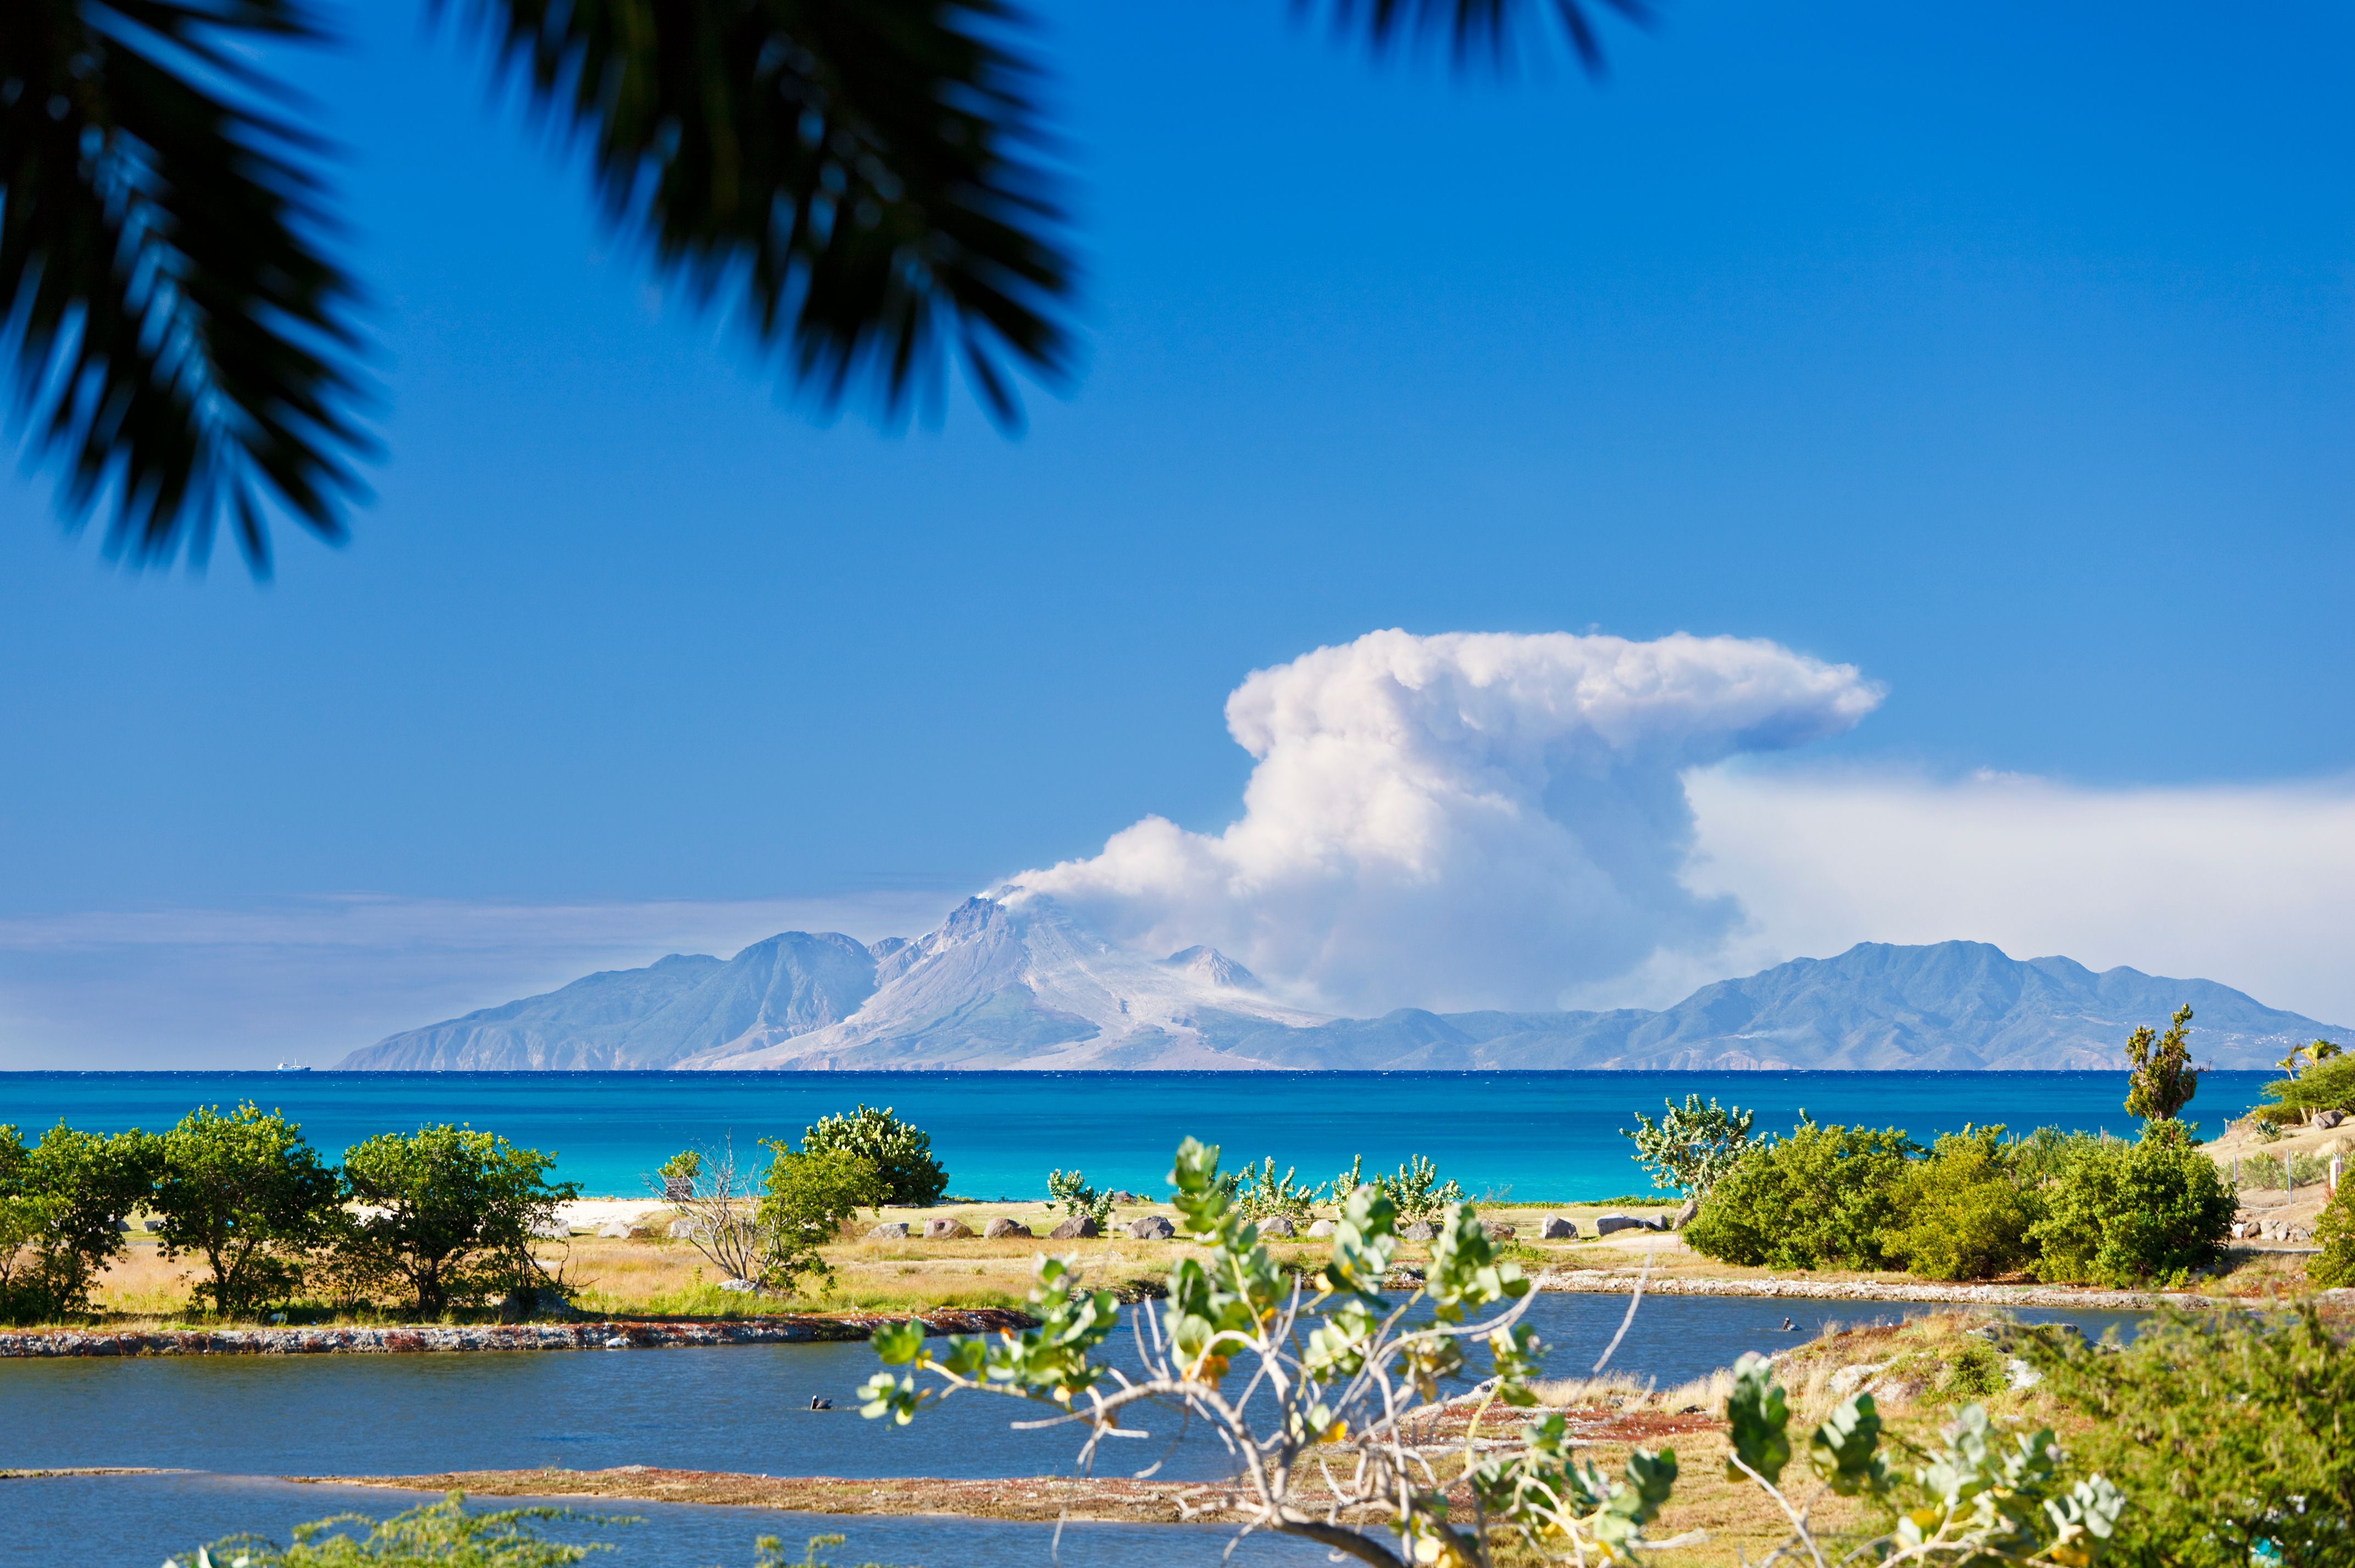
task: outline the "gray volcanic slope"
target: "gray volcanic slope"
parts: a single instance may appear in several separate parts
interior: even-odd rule
[[[1155,961],[1113,949],[1045,900],[1009,903],[977,898],[922,940],[863,945],[842,934],[784,933],[721,960],[674,955],[645,969],[595,974],[558,991],[391,1037],[346,1057],[345,1069],[444,1070],[725,1068],[1272,1068],[1345,1070],[1591,1069],[1995,1069],[2118,1068],[2127,1034],[2190,1003],[2196,1058],[2220,1067],[2268,1067],[2296,1043],[2346,1031],[2263,1005],[2216,982],[2164,978],[2121,967],[2097,974],[2062,956],[2016,961],[1988,944],[1955,941],[1914,947],[1865,943],[1828,960],[1803,959],[1704,987],[1666,1011],[1438,1013],[1405,1008],[1373,1019],[1324,1019],[1266,999],[1248,972],[1206,947]]]

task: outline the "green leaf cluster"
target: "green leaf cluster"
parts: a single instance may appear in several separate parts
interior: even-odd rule
[[[1945,1280],[1985,1279],[2030,1268],[2038,1251],[2030,1232],[2045,1211],[2039,1189],[2019,1172],[1999,1125],[1940,1136],[1926,1159],[1912,1164],[1902,1175],[1895,1199],[1897,1216],[1884,1241],[1890,1258],[1919,1277]]]
[[[2055,1176],[2041,1192],[2046,1211],[2030,1232],[2038,1250],[2036,1271],[2042,1279],[2123,1285],[2153,1281],[2179,1282],[2191,1271],[2215,1262],[2238,1206],[2227,1179],[2178,1121],[2154,1119],[2134,1143],[2080,1137],[2067,1143]]]
[[[2307,1263],[2307,1280],[2318,1288],[2329,1289],[2355,1285],[2355,1198],[2350,1198],[2355,1186],[2343,1182],[2323,1211],[2315,1228],[2315,1238],[2322,1250]]]
[[[1870,1270],[1890,1266],[1891,1235],[1901,1220],[1900,1199],[1905,1189],[1909,1157],[1923,1151],[1901,1130],[1817,1124],[1803,1115],[1789,1136],[1758,1142],[1717,1180],[1685,1232],[1689,1244],[1707,1256],[1739,1264],[1792,1269],[1828,1267]]]
[[[752,1218],[762,1243],[762,1272],[757,1283],[789,1291],[802,1276],[812,1274],[831,1280],[832,1273],[819,1248],[839,1238],[845,1225],[861,1211],[884,1202],[889,1188],[872,1160],[859,1154],[840,1150],[798,1151],[772,1142],[774,1156]]]
[[[890,1107],[870,1108],[860,1103],[852,1114],[826,1115],[806,1127],[799,1147],[804,1154],[842,1153],[860,1157],[870,1162],[882,1181],[887,1203],[899,1206],[925,1206],[938,1201],[948,1188],[948,1173],[933,1156],[929,1134],[896,1117]]]
[[[1108,1221],[1114,1204],[1110,1190],[1101,1191],[1085,1182],[1082,1171],[1076,1168],[1067,1173],[1059,1168],[1050,1171],[1048,1185],[1051,1201],[1071,1216],[1091,1218],[1100,1226]]]

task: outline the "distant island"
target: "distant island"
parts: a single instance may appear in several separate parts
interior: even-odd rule
[[[2063,956],[2015,960],[1987,943],[1861,944],[1831,959],[1801,959],[1705,987],[1667,1010],[1439,1013],[1409,1008],[1371,1019],[1329,1018],[1271,998],[1248,970],[1209,947],[1189,948],[1156,961],[1103,940],[1048,898],[971,899],[926,936],[864,944],[839,933],[783,933],[732,956],[672,955],[644,968],[598,973],[550,992],[394,1035],[348,1055],[345,1071],[1132,1069],[1513,1070],[2036,1069],[2115,1068],[2130,1029],[2192,1005],[2200,1060],[2222,1068],[2268,1068],[2294,1045],[2341,1031],[2208,980],[2158,977],[2122,966],[2097,974]]]

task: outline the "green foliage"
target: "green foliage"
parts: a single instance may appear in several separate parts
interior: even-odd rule
[[[922,1207],[938,1201],[946,1189],[949,1175],[932,1156],[929,1134],[895,1117],[890,1107],[874,1110],[860,1103],[853,1114],[827,1115],[805,1129],[800,1147],[804,1154],[845,1153],[862,1157],[870,1162],[883,1182],[888,1204]]]
[[[1440,1183],[1434,1164],[1426,1157],[1417,1154],[1402,1163],[1394,1173],[1375,1176],[1370,1183],[1396,1208],[1401,1221],[1435,1221],[1448,1205],[1463,1203],[1465,1196],[1459,1183],[1453,1179]]]
[[[1346,1204],[1351,1195],[1363,1182],[1362,1155],[1356,1155],[1348,1170],[1338,1173],[1326,1187],[1336,1205]]]
[[[2260,1114],[2279,1111],[2282,1119],[2305,1121],[2313,1112],[2330,1108],[2355,1114],[2355,1056],[2336,1054],[2290,1078],[2268,1083],[2264,1091],[2275,1104],[2260,1108]]]
[[[802,1276],[813,1274],[830,1281],[831,1270],[818,1249],[836,1239],[861,1208],[878,1206],[889,1191],[874,1163],[861,1155],[839,1149],[798,1152],[772,1142],[774,1156],[754,1213],[754,1225],[762,1244],[762,1266],[755,1282],[783,1291],[791,1291]]]
[[[109,1136],[79,1131],[59,1123],[28,1149],[13,1125],[0,1125],[0,1243],[7,1243],[7,1256],[0,1261],[0,1313],[19,1323],[87,1310],[89,1288],[96,1276],[124,1247],[122,1222],[148,1199],[155,1177],[155,1140],[137,1130]]]
[[[464,1493],[453,1490],[442,1501],[419,1507],[378,1522],[354,1512],[295,1526],[291,1543],[282,1549],[257,1536],[232,1537],[166,1562],[165,1568],[561,1568],[612,1547],[602,1542],[582,1545],[549,1541],[538,1527],[554,1521],[582,1521],[602,1525],[638,1522],[542,1506],[470,1514],[464,1507]]]
[[[2322,1251],[2307,1262],[2308,1282],[2319,1288],[2329,1289],[2355,1285],[2355,1200],[2350,1200],[2350,1185],[2343,1183],[2319,1216],[2314,1234]]]
[[[2045,1375],[2044,1391],[2090,1419],[2077,1440],[2082,1458],[2115,1478],[2136,1501],[2120,1524],[2115,1549],[2120,1561],[2144,1568],[2238,1568],[2272,1560],[2288,1568],[2338,1568],[2350,1561],[2350,1519],[2355,1519],[2355,1445],[2348,1442],[2349,1412],[2355,1411],[2355,1353],[2307,1306],[2287,1314],[2160,1311],[2121,1352],[2059,1341],[2033,1343],[2026,1352]]]
[[[1901,1515],[1893,1536],[1901,1552],[1950,1537],[1966,1550],[1964,1564],[2039,1561],[2074,1563],[2097,1563],[2106,1553],[2127,1510],[2126,1495],[2099,1471],[2064,1488],[2061,1453],[2050,1428],[2015,1436],[2009,1447],[1996,1438],[1983,1407],[1971,1403],[1945,1431],[1945,1447],[1915,1471],[1915,1486],[1930,1501]]]
[[[2237,1162],[2239,1190],[2278,1191],[2283,1189],[2288,1179],[2288,1169],[2281,1157],[2266,1152],[2242,1157]]]
[[[1637,1161],[1652,1175],[1655,1188],[1679,1189],[1689,1197],[1702,1198],[1721,1176],[1738,1161],[1749,1144],[1755,1114],[1734,1107],[1721,1107],[1713,1096],[1704,1104],[1698,1094],[1689,1094],[1682,1108],[1664,1099],[1664,1114],[1657,1123],[1641,1112],[1634,1113],[1638,1128],[1621,1132],[1636,1143]]]
[[[2154,1119],[2136,1143],[2080,1139],[2070,1145],[2056,1177],[2042,1193],[2047,1211],[2030,1232],[2041,1251],[2036,1271],[2044,1279],[2125,1285],[2154,1281],[2179,1282],[2190,1271],[2215,1261],[2238,1206],[2222,1172],[2196,1146],[2179,1123]]]
[[[2129,1115],[2153,1121],[2171,1120],[2195,1096],[2199,1073],[2190,1064],[2187,1029],[2194,1010],[2187,1004],[2174,1013],[2169,1028],[2162,1037],[2146,1025],[2134,1029],[2126,1050],[2130,1065],[2129,1093],[2125,1106]]]
[[[295,1126],[275,1112],[265,1116],[250,1102],[225,1116],[215,1107],[199,1107],[158,1138],[153,1205],[161,1221],[160,1238],[166,1258],[193,1253],[204,1258],[211,1275],[195,1289],[222,1314],[246,1310],[290,1296],[300,1284],[303,1254],[322,1242],[336,1217],[337,1182]]]
[[[1232,1195],[1245,1217],[1256,1221],[1280,1217],[1293,1221],[1295,1225],[1305,1225],[1312,1215],[1312,1207],[1321,1195],[1321,1189],[1295,1182],[1295,1169],[1288,1168],[1278,1178],[1272,1155],[1256,1167],[1246,1164]]]
[[[1820,1125],[1803,1117],[1788,1136],[1757,1143],[1718,1179],[1685,1232],[1689,1244],[1704,1255],[1739,1264],[1806,1270],[1825,1266],[1870,1270],[1887,1266],[1909,1157],[1921,1149],[1900,1130]]]
[[[1083,1172],[1076,1168],[1067,1174],[1059,1168],[1050,1172],[1048,1184],[1051,1200],[1071,1216],[1092,1218],[1100,1227],[1108,1221],[1114,1203],[1109,1190],[1101,1192],[1084,1181]]]
[[[2042,1212],[2037,1191],[2023,1185],[2014,1168],[2011,1151],[2000,1140],[2005,1128],[1999,1125],[1940,1136],[1927,1159],[1908,1167],[1894,1200],[1900,1219],[1887,1237],[1887,1253],[1917,1276],[1945,1280],[1986,1279],[2030,1267],[2037,1253],[2030,1232]]]
[[[1788,1412],[1785,1392],[1775,1381],[1772,1360],[1754,1352],[1747,1352],[1738,1360],[1726,1410],[1729,1443],[1727,1477],[1739,1479],[1745,1468],[1770,1483],[1777,1482],[1793,1455],[1787,1433]]]
[[[1972,1338],[1961,1344],[1948,1363],[1939,1392],[1952,1398],[1977,1399],[1990,1397],[2005,1391],[2010,1382],[2005,1356],[1985,1339]]]
[[[578,1184],[547,1182],[553,1157],[513,1146],[496,1134],[441,1124],[411,1135],[380,1134],[347,1150],[343,1168],[344,1193],[365,1210],[341,1221],[335,1242],[336,1268],[349,1287],[364,1294],[405,1287],[420,1315],[437,1316],[455,1305],[540,1287],[546,1278],[529,1248],[535,1229],[552,1223],[559,1203],[579,1197]]]

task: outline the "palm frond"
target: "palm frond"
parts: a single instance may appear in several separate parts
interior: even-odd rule
[[[1598,12],[1609,11],[1637,26],[1646,26],[1657,16],[1657,0],[1295,0],[1295,9],[1305,15],[1325,14],[1337,36],[1362,38],[1379,53],[1441,41],[1460,65],[1484,57],[1501,69],[1523,48],[1548,45],[1557,32],[1591,74],[1601,74],[1605,59],[1596,22]]]
[[[1062,238],[1063,210],[1036,102],[1039,74],[1005,41],[1015,16],[999,0],[462,0],[540,106],[590,144],[599,197],[616,227],[647,240],[656,269],[706,305],[720,304],[795,386],[829,409],[867,394],[888,421],[939,398],[949,365],[960,358],[986,410],[1004,425],[1021,417],[1009,368],[1052,384],[1070,375],[1076,347],[1066,316],[1075,274]]]
[[[224,520],[257,575],[270,566],[265,517],[279,509],[325,538],[342,537],[344,507],[362,492],[354,467],[373,447],[353,410],[360,399],[350,283],[317,244],[330,228],[314,167],[322,149],[307,133],[266,109],[273,92],[245,61],[253,46],[320,37],[303,0],[7,0],[0,5],[0,325],[15,370],[13,407],[33,460],[61,471],[57,500],[70,528],[108,506],[107,549],[135,566],[172,561],[183,549],[200,565]]]

